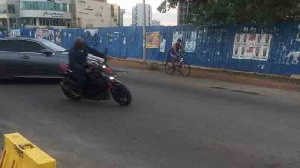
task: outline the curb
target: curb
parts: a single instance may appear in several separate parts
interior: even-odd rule
[[[252,72],[234,71],[222,69],[207,68],[205,67],[191,66],[192,71],[190,77],[202,79],[206,79],[225,82],[242,84],[247,85],[258,86],[268,88],[273,88],[283,90],[287,90],[300,91],[300,75],[285,76],[265,74],[255,73]],[[138,59],[130,59],[112,58],[116,63],[122,65],[129,67],[136,69],[140,69],[156,71],[164,71],[164,62],[156,61],[150,61],[144,62]],[[156,64],[159,66],[150,66]]]
[[[190,65],[191,69],[198,70],[206,71],[211,72],[224,73],[228,74],[241,75],[246,75],[256,77],[262,77],[271,79],[286,80],[292,81],[300,84],[300,75],[285,75],[287,76],[280,75],[266,74],[253,72],[249,72],[232,70],[215,68],[203,67]],[[133,62],[141,64],[150,64],[155,63],[162,66],[164,65],[164,62],[158,61],[147,61],[146,63],[139,59],[129,59],[113,58],[118,61]]]

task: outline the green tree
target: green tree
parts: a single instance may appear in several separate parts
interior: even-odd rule
[[[190,16],[188,17],[186,21],[191,24],[198,25],[225,24],[232,24],[253,23],[266,25],[271,24],[277,23],[298,22],[300,21],[300,4],[299,0],[194,0],[191,4]],[[179,2],[184,2],[184,0],[166,0],[156,9],[163,14],[172,8],[176,8]]]

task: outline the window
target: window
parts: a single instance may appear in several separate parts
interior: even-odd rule
[[[21,10],[43,10],[56,11],[60,11],[69,12],[70,8],[69,9],[69,4],[63,3],[47,2],[41,2],[33,1],[35,2],[27,1],[22,1],[21,3],[20,1],[20,6]]]
[[[39,53],[44,49],[46,48],[41,45],[35,42],[23,40],[21,40],[20,43],[20,52],[34,52]]]
[[[33,18],[24,18],[23,20],[26,25],[36,25],[35,19]]]
[[[66,51],[66,49],[50,41],[44,39],[40,39],[40,42],[44,44],[44,45],[48,47],[52,50],[56,51],[57,52],[62,52]]]
[[[40,18],[39,21],[39,25],[44,26],[66,26],[68,24],[69,20],[56,18],[53,19],[49,18]]]
[[[9,4],[8,6],[7,4],[7,9],[8,13],[15,13],[15,5],[13,4]]]
[[[18,51],[18,46],[17,41],[11,40],[0,40],[0,51],[5,51],[18,52],[19,50]]]
[[[0,14],[7,13],[7,6],[5,5],[0,5]]]

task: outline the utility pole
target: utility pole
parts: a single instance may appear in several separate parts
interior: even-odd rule
[[[10,12],[8,11],[8,7],[7,3],[8,5],[7,0],[5,6],[6,4],[6,12],[7,26],[7,35],[9,35],[10,31]]]
[[[7,14],[7,32],[9,35],[10,31],[10,20],[8,12]]]
[[[143,62],[146,62],[146,7],[145,0],[143,0],[143,10],[144,8],[143,13]]]

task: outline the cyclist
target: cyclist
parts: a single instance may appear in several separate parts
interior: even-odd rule
[[[180,40],[179,38],[175,44],[173,44],[172,49],[171,47],[169,54],[170,52],[170,55],[173,59],[173,63],[177,62],[178,63],[180,59],[179,51],[182,49],[181,44],[182,40],[181,42],[181,38]]]

